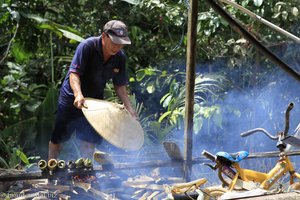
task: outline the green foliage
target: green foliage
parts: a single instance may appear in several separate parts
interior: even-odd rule
[[[175,127],[169,125],[167,126],[162,123],[155,121],[150,121],[146,130],[147,130],[146,139],[146,144],[153,144],[158,143],[167,139],[168,135],[172,132]]]
[[[43,156],[47,155],[48,145],[49,139],[54,126],[55,118],[55,112],[57,108],[58,90],[50,87],[43,102],[36,108],[33,111],[33,117],[20,121],[9,126],[7,128],[0,132],[1,137],[6,138],[13,137],[15,142],[19,145],[25,150],[32,153],[38,151],[39,155]]]
[[[8,127],[2,131],[0,133],[2,137],[8,137],[13,136],[14,140],[16,141],[19,146],[20,144],[23,148],[30,147],[31,147],[35,145],[35,139],[36,135],[35,124],[37,122],[37,118],[36,117],[32,117],[25,120],[23,120],[12,125]]]
[[[195,80],[194,101],[194,127],[195,133],[199,133],[201,129],[203,120],[208,119],[212,117],[214,119],[215,125],[221,127],[222,122],[218,106],[211,105],[210,101],[215,97],[218,97],[223,90],[224,90],[226,85],[226,81],[223,76],[211,74],[198,74]],[[160,101],[164,108],[166,108],[166,112],[160,116],[159,121],[167,120],[169,125],[170,124],[179,126],[182,122],[184,118],[185,112],[185,98],[186,94],[185,83],[179,85],[177,82],[170,85],[170,90]]]
[[[0,138],[0,147],[1,151],[0,158],[0,168],[17,168],[23,161],[23,164],[28,165],[30,164],[29,161],[27,157],[20,148],[14,147],[15,143],[9,137],[5,142],[4,140]]]
[[[15,58],[17,63],[22,63],[26,62],[25,63],[29,61],[32,56],[32,53],[30,52],[26,52],[26,50],[23,50],[25,49],[21,46],[22,45],[18,43],[14,43],[11,50],[13,55]]]
[[[149,98],[143,101],[146,113],[149,104],[149,107],[148,120],[150,120],[145,127],[151,137],[158,140],[164,138],[176,128],[182,131],[183,127],[183,120],[185,113],[185,97],[186,93],[185,86],[185,73],[181,72],[178,68],[168,69],[168,65],[164,66],[161,66],[160,69],[156,68],[147,68],[136,71],[136,81],[139,85],[141,89],[140,92],[143,94],[150,94]],[[221,126],[222,122],[218,109],[209,103],[213,98],[217,98],[226,87],[228,82],[222,75],[212,74],[199,74],[196,76],[195,83],[195,129],[197,134],[201,130],[203,121],[212,118],[214,123],[218,126]],[[156,100],[160,104],[154,104]],[[206,113],[210,113],[209,117]],[[152,122],[151,120],[156,120]]]
[[[33,114],[34,110],[40,105],[40,101],[43,97],[43,93],[47,86],[43,84],[38,85],[32,81],[26,72],[26,67],[16,64],[17,63],[7,62],[7,68],[3,69],[7,71],[6,75],[2,76],[0,82],[1,102],[7,102],[0,106],[2,115],[0,115],[0,118],[3,124],[9,123],[12,124],[21,120]]]

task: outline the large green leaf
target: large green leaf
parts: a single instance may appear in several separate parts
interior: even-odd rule
[[[29,165],[30,164],[28,159],[26,155],[25,156],[24,152],[20,151],[22,150],[16,149],[16,155],[27,165]]]
[[[78,42],[80,42],[85,39],[83,38],[78,35],[66,30],[62,29],[59,28],[58,30],[62,32],[64,36],[70,39],[74,40]]]
[[[121,0],[124,1],[130,4],[137,5],[141,3],[141,0]]]
[[[168,116],[172,114],[172,111],[168,111],[166,112],[160,116],[160,117],[158,121],[158,122],[162,122],[163,120],[164,119]]]
[[[50,137],[54,127],[55,119],[55,113],[57,109],[57,105],[58,97],[59,92],[57,88],[51,87],[50,87],[48,91],[44,100],[38,109],[36,115],[38,119],[36,126],[37,135],[35,139],[36,143],[36,147],[39,153],[42,157],[46,155],[47,154],[48,144]]]
[[[37,15],[32,14],[28,14],[22,13],[22,17],[23,16],[36,22],[37,27],[41,29],[47,29],[52,31],[56,33],[57,35],[62,36],[62,35],[67,38],[75,41],[80,42],[84,39],[80,36],[79,32],[72,28],[67,26],[61,25],[52,21],[48,19],[43,18]]]
[[[50,87],[47,92],[45,97],[42,103],[37,110],[37,111],[36,115],[39,117],[52,116],[55,112],[57,108],[57,104],[58,96],[59,92],[57,88],[53,87]]]

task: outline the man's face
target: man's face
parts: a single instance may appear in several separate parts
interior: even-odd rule
[[[121,44],[117,44],[113,43],[111,39],[109,37],[107,33],[102,33],[102,41],[103,51],[104,51],[103,53],[110,55],[114,55],[120,51],[123,47],[125,45]]]

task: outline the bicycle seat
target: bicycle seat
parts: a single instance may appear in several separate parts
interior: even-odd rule
[[[240,161],[247,157],[248,157],[249,153],[246,151],[240,151],[232,154],[230,154],[226,152],[217,152],[216,155],[217,159],[223,163],[223,164],[230,165],[233,163],[239,162]]]

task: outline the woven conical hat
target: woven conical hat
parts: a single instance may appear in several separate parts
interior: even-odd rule
[[[128,150],[136,150],[140,149],[144,142],[144,132],[141,126],[137,120],[132,117],[124,107],[124,106],[119,104],[97,99],[89,98],[85,98],[85,100],[87,107],[82,109],[84,115],[88,121],[95,130],[99,134],[106,140],[110,143],[120,148]]]

